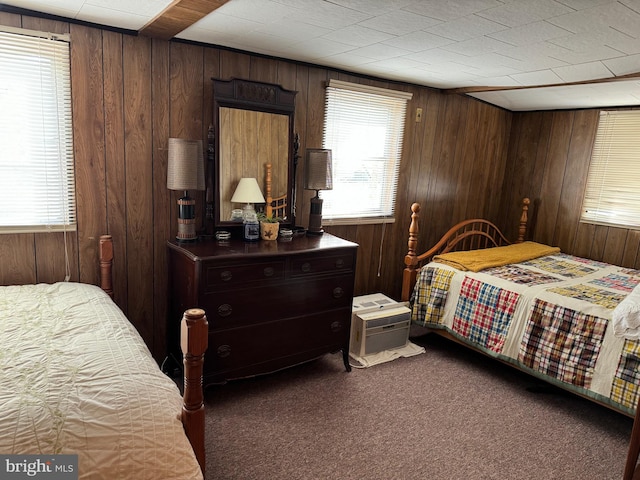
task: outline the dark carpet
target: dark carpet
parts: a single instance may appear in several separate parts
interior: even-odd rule
[[[427,349],[424,354],[346,373],[339,354],[325,356],[311,362],[265,376],[235,381],[206,389],[207,479],[270,480],[356,479],[360,480],[541,479],[618,480],[622,477],[632,419],[576,396],[551,387],[527,375],[434,335],[411,339]]]

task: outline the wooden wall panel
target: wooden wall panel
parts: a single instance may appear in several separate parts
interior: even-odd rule
[[[172,227],[177,221],[177,210],[166,187],[168,148],[170,106],[169,87],[170,83],[169,66],[170,46],[167,41],[152,40],[152,63],[151,67],[152,89],[152,143],[153,177],[152,183],[153,199],[153,231],[154,242],[153,249],[153,299],[154,311],[153,322],[154,336],[152,350],[160,361],[164,356],[167,346],[166,335],[167,321],[181,321],[181,319],[168,319],[168,300],[167,296],[168,286],[168,265],[166,241],[172,238]]]
[[[637,268],[640,234],[635,230],[580,223],[580,212],[592,149],[598,122],[598,108],[572,111],[515,113],[509,148],[510,156],[516,155],[518,161],[509,163],[506,168],[503,201],[514,206],[522,196],[530,196],[533,201],[530,226],[532,231],[530,238],[543,243],[558,245],[564,252],[629,267]],[[517,218],[513,207],[508,212],[505,208],[503,223],[516,221],[505,217]]]
[[[128,313],[128,301],[127,248],[126,181],[124,104],[123,38],[119,33],[103,31],[105,134],[107,215],[108,233],[112,236],[117,254],[114,258],[113,281],[114,299],[125,313]]]
[[[99,236],[107,232],[106,205],[106,185],[105,180],[106,162],[104,145],[103,62],[102,30],[71,24],[70,29],[71,34],[72,96],[74,144],[76,175],[76,194],[78,229],[79,278],[80,282],[97,284],[99,280],[98,253],[98,244]]]
[[[124,164],[126,171],[125,187],[126,191],[126,222],[127,228],[126,247],[127,257],[132,260],[127,263],[128,313],[132,322],[148,345],[153,345],[154,331],[152,319],[154,306],[153,287],[154,272],[153,267],[153,198],[152,127],[151,40],[147,38],[126,36],[123,39],[124,56],[123,61],[124,111],[124,129],[125,133]]]

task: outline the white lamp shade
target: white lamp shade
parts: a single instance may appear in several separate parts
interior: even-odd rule
[[[248,178],[241,178],[235,191],[231,199],[231,202],[236,203],[265,203],[265,199],[255,178]]]
[[[332,151],[329,149],[306,149],[305,181],[304,188],[311,190],[332,190]]]
[[[189,140],[177,138],[170,138],[168,146],[168,161],[167,188],[171,190],[205,190],[204,160],[202,142],[201,140]]]

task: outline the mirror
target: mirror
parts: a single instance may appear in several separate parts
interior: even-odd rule
[[[267,198],[267,164],[271,165],[270,185],[272,197],[286,196],[285,223],[294,224],[295,220],[292,215],[294,198],[295,158],[293,135],[293,123],[295,92],[282,89],[281,86],[235,79],[226,81],[213,79],[214,149],[213,186],[213,214],[215,226],[228,228],[239,223],[231,221],[233,209],[242,209],[242,204],[231,203],[231,199],[241,178],[245,177],[256,178],[265,199]],[[263,210],[266,204],[255,204],[257,212]]]

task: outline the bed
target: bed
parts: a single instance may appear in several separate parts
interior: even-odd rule
[[[524,241],[527,227],[529,200],[524,198],[516,242],[511,244],[493,223],[483,219],[466,220],[455,225],[431,248],[421,254],[417,253],[420,205],[413,203],[407,252],[404,261],[402,301],[411,301],[413,323],[517,368],[545,381],[594,401],[628,416],[635,416],[623,480],[640,479],[640,468],[637,464],[640,453],[640,411],[637,407],[640,387],[640,271],[566,254],[553,247]]]
[[[544,380],[600,403],[630,416],[634,415],[638,400],[640,379],[640,343],[627,335],[620,335],[612,318],[616,309],[640,284],[640,271],[607,264],[566,254],[553,247],[524,241],[529,201],[525,199],[519,225],[519,237],[512,245],[493,223],[480,219],[467,220],[453,227],[433,248],[421,255],[415,253],[418,231],[419,205],[413,204],[409,240],[409,251],[405,259],[403,300],[412,299],[412,321]]]
[[[111,236],[102,236],[100,242],[101,286],[68,282],[32,285],[0,286],[0,355],[3,367],[0,377],[0,453],[26,455],[77,455],[79,479],[202,479],[204,468],[204,413],[202,383],[202,365],[207,336],[206,317],[201,309],[186,310],[182,322],[182,341],[185,369],[183,397],[175,382],[162,373],[139,334],[111,298],[111,266],[113,251]]]

